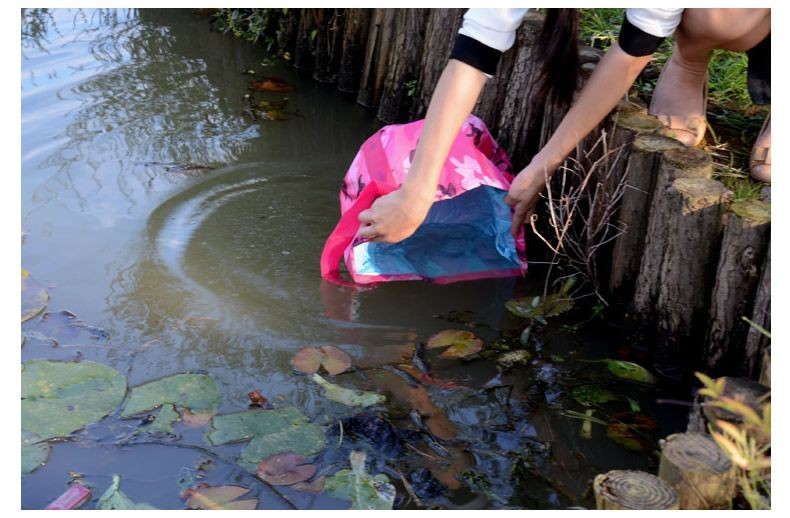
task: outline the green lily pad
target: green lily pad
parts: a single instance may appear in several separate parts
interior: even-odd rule
[[[49,295],[45,287],[30,276],[29,272],[23,269],[21,273],[21,323],[31,319],[43,311],[46,307],[49,301]]]
[[[168,404],[188,409],[193,412],[215,412],[221,401],[221,396],[215,381],[209,376],[202,374],[177,374],[132,388],[130,397],[120,417],[130,417],[153,410],[157,407]]]
[[[506,308],[513,314],[522,318],[539,319],[557,316],[573,308],[573,300],[562,294],[550,294],[545,297],[536,296],[513,299],[506,302]]]
[[[570,391],[571,396],[580,404],[584,405],[595,404],[601,404],[620,399],[619,397],[610,391],[598,385],[590,384],[574,386]]]
[[[21,452],[21,474],[27,474],[33,472],[41,466],[46,463],[51,450],[50,444],[44,441],[43,442],[39,436],[22,429]]]
[[[427,341],[426,345],[428,349],[447,347],[439,356],[446,359],[455,359],[464,358],[480,352],[483,348],[483,341],[476,337],[472,332],[464,330],[444,330],[434,335]]]
[[[113,479],[111,484],[105,492],[100,498],[96,505],[96,509],[103,510],[152,510],[159,509],[146,503],[135,503],[125,494],[119,489],[120,479],[119,475],[114,474]]]
[[[326,397],[331,400],[350,406],[368,407],[386,401],[385,396],[377,393],[347,388],[332,384],[316,373],[311,376],[312,380],[324,388]]]
[[[65,436],[89,424],[96,422],[117,408],[123,399],[126,392],[126,379],[121,373],[110,367],[89,361],[82,361],[78,363],[37,360],[31,360],[22,364],[22,428],[36,434],[43,439]]]
[[[388,510],[392,509],[396,493],[395,487],[389,483],[388,477],[383,474],[372,476],[367,473],[365,467],[366,453],[361,451],[352,451],[350,455],[351,469],[340,470],[331,477],[326,480],[325,487],[329,496],[352,501],[351,509],[378,510]]]
[[[309,422],[308,418],[293,406],[274,409],[263,409],[215,416],[212,420],[206,439],[213,445],[250,440],[240,455],[238,463],[254,474],[261,461],[279,453],[293,452],[308,457],[316,454],[326,447],[326,440],[323,427]]]
[[[649,384],[655,384],[656,380],[655,376],[643,367],[635,363],[618,360],[604,360],[610,372],[619,378]]]
[[[178,421],[179,416],[173,404],[164,404],[151,424],[146,427],[146,431],[153,433],[172,433],[173,424]]]

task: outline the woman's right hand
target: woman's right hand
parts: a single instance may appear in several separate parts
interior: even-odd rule
[[[377,199],[370,208],[359,214],[359,220],[362,225],[358,233],[358,237],[367,238],[374,242],[395,243],[410,237],[424,221],[433,202],[435,192],[424,189],[412,189],[410,185],[404,184],[402,187]]]

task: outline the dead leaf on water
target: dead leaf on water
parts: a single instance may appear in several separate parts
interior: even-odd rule
[[[189,509],[210,510],[253,510],[257,508],[258,500],[256,499],[236,500],[240,497],[248,493],[251,489],[245,487],[234,485],[213,486],[201,485],[194,488],[189,488],[182,493],[182,498],[187,499],[186,505]]]
[[[254,90],[259,91],[275,92],[280,93],[285,93],[293,91],[294,87],[290,85],[280,78],[274,77],[270,77],[257,81],[253,81],[251,85]]]
[[[258,466],[256,474],[262,480],[272,485],[291,485],[305,481],[315,475],[317,467],[313,464],[304,464],[305,460],[303,456],[295,453],[280,453],[267,458],[261,461]]]
[[[352,359],[347,353],[333,346],[321,346],[320,348],[308,347],[299,350],[292,359],[292,364],[296,370],[308,374],[314,374],[323,366],[327,373],[331,375],[339,374],[350,369],[352,364]]]
[[[479,353],[483,348],[483,341],[475,336],[472,332],[464,330],[446,330],[433,335],[428,341],[426,345],[429,349],[445,347],[448,348],[439,355],[440,358],[449,359],[457,359],[464,358]]]

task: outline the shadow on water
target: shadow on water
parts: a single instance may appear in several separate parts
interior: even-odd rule
[[[423,387],[395,373],[394,364],[410,361],[415,347],[440,330],[461,325],[435,316],[462,310],[471,311],[474,332],[490,344],[505,335],[512,341],[525,323],[507,315],[504,304],[516,291],[532,293],[541,289],[506,279],[451,284],[395,283],[365,290],[339,287],[320,280],[318,261],[324,240],[337,221],[339,182],[360,144],[379,127],[372,114],[336,92],[279,65],[262,66],[262,49],[208,30],[207,21],[186,10],[31,10],[22,13],[22,156],[23,266],[50,288],[48,311],[70,310],[83,321],[102,328],[109,338],[54,345],[40,333],[42,316],[22,325],[30,335],[22,351],[23,359],[92,360],[115,367],[128,377],[129,387],[183,371],[209,372],[222,391],[221,413],[247,409],[247,393],[257,389],[276,405],[292,404],[327,429],[330,446],[317,459],[323,469],[344,467],[351,448],[371,448],[370,467],[387,473],[399,489],[398,506],[413,506],[398,475],[430,472],[446,489],[422,503],[442,506],[555,508],[592,502],[585,492],[597,470],[650,465],[648,455],[629,452],[606,438],[605,427],[594,426],[591,440],[579,438],[579,421],[559,414],[568,399],[563,387],[593,370],[571,360],[573,350],[585,357],[607,357],[620,345],[607,327],[568,331],[561,320],[542,334],[533,364],[500,374],[492,360],[458,363],[427,354],[437,378],[457,381],[461,388]],[[80,472],[99,496],[115,472],[122,475],[122,488],[135,500],[166,508],[181,508],[179,477],[192,472],[205,454],[217,463],[205,481],[252,486],[263,508],[347,508],[348,502],[284,489],[288,502],[233,463],[239,445],[208,448],[201,431],[178,428],[175,435],[150,445],[134,434],[139,421],[118,419],[118,413],[73,435],[72,442],[55,442],[49,463],[22,479],[23,508],[42,508],[65,489],[69,471]],[[290,360],[298,348],[334,344],[354,356],[358,370],[334,378],[335,383],[387,393],[389,404],[376,410],[410,438],[421,425],[409,411],[419,401],[429,430],[440,419],[451,437],[439,444],[422,438],[390,458],[362,440],[332,436],[339,420],[353,419],[358,412],[326,399],[315,384],[293,371]],[[255,122],[243,114],[251,70],[283,78],[297,88],[288,96],[287,120]],[[283,94],[265,94],[261,97],[281,101]]]

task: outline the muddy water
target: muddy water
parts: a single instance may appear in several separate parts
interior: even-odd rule
[[[209,30],[207,20],[184,10],[26,10],[22,22],[22,266],[50,289],[49,311],[67,310],[109,334],[103,343],[26,341],[21,358],[87,359],[111,365],[127,375],[130,386],[179,372],[206,372],[216,379],[223,395],[222,412],[244,410],[250,390],[259,390],[275,404],[294,404],[316,422],[329,423],[355,412],[325,400],[314,384],[293,372],[289,361],[294,352],[307,345],[337,345],[368,366],[396,361],[406,348],[453,324],[433,317],[454,310],[471,310],[485,340],[497,338],[493,327],[509,323],[503,305],[516,289],[513,279],[441,285],[398,283],[360,292],[321,282],[317,262],[324,241],[337,219],[339,182],[359,145],[379,126],[372,115],[349,99],[283,66],[262,67],[263,49]],[[459,439],[450,452],[466,470],[478,471],[498,480],[499,501],[461,484],[437,498],[433,505],[556,507],[591,504],[584,492],[593,473],[614,467],[645,467],[650,461],[608,441],[599,425],[592,440],[578,439],[579,422],[551,410],[559,368],[546,361],[515,377],[523,402],[516,428],[487,402],[469,406],[452,403],[452,394],[440,392],[431,395],[467,440],[484,431],[491,448],[470,452]],[[114,472],[123,476],[122,489],[134,499],[164,508],[183,508],[177,492],[189,483],[201,459],[211,457],[217,466],[204,481],[214,484],[237,483],[253,488],[263,508],[344,508],[348,502],[284,490],[278,495],[232,462],[239,447],[208,448],[199,430],[160,440],[127,440],[137,424],[111,417],[65,441],[55,443],[48,464],[23,478],[22,507],[43,508],[63,491],[74,470],[101,495]],[[285,121],[255,121],[243,113],[251,69],[293,83]],[[585,357],[605,356],[613,337],[592,331],[571,335],[557,331],[543,337],[545,347],[558,354],[586,347]],[[447,364],[443,374],[478,389],[497,372],[490,361],[460,365]],[[553,484],[532,475],[510,483],[513,456],[498,459],[503,449],[524,452],[531,447],[532,463],[557,480]],[[532,383],[547,388],[536,397],[526,387]],[[36,319],[23,325],[23,331],[36,328]]]

